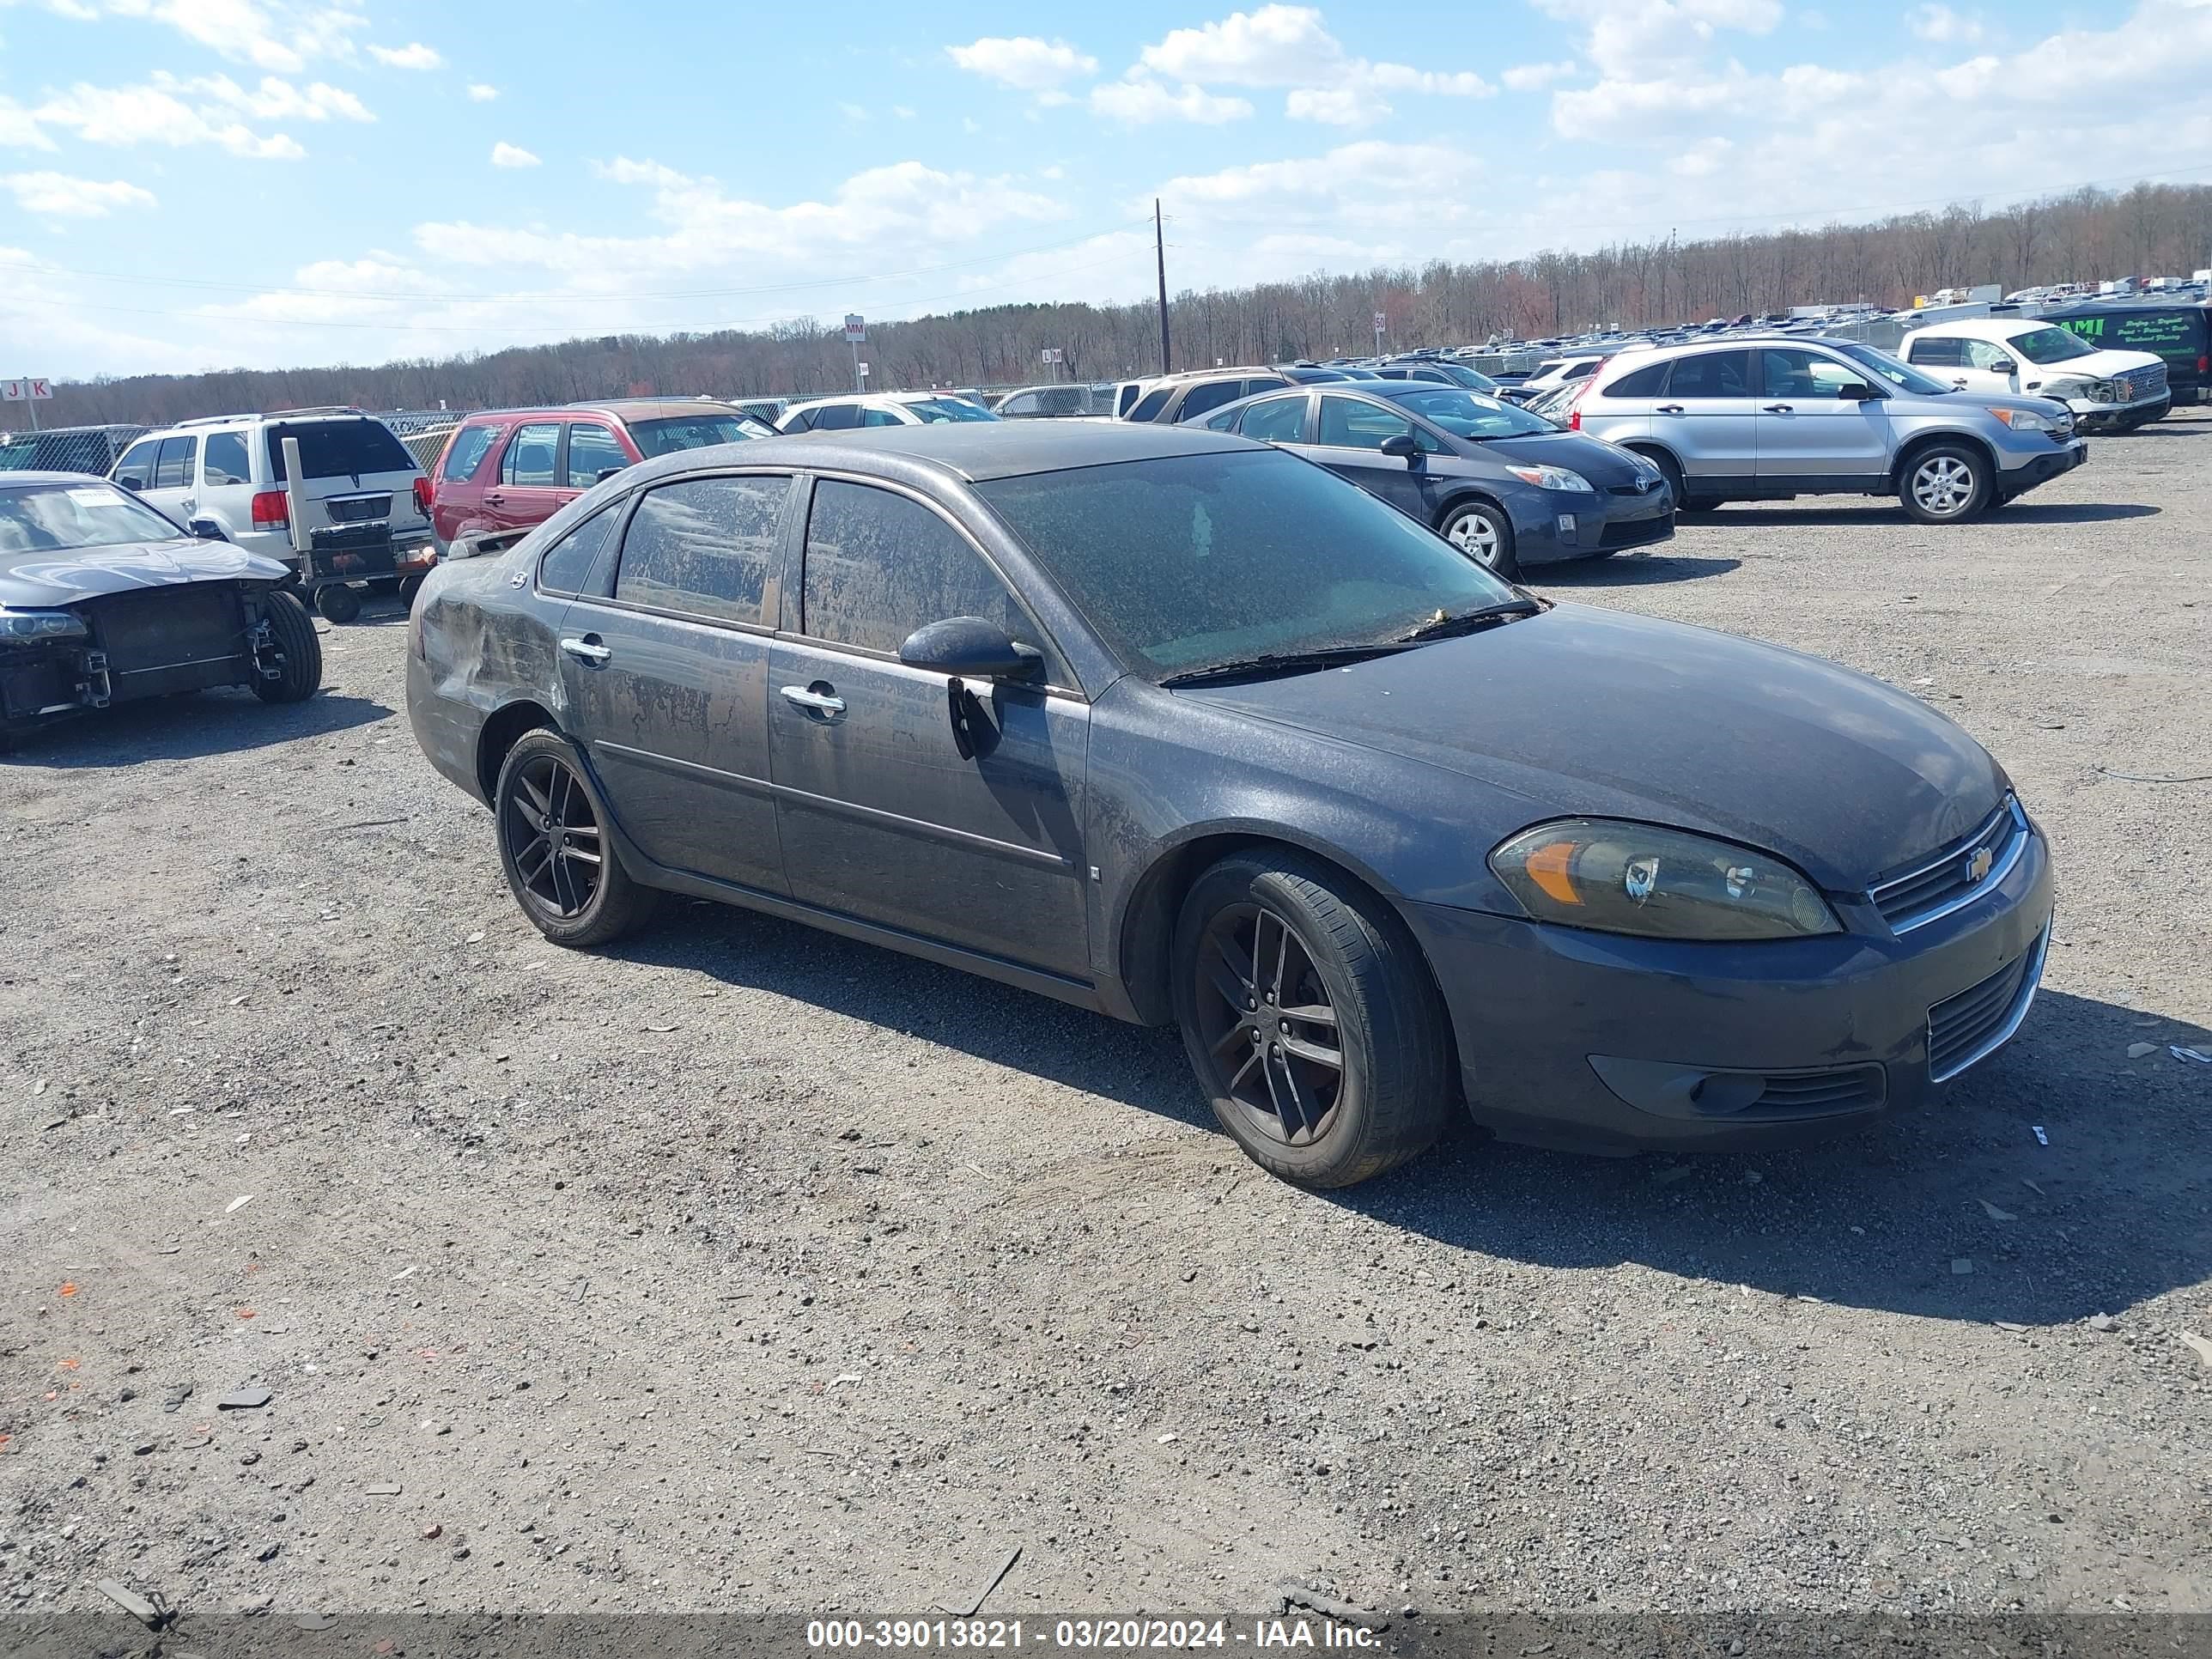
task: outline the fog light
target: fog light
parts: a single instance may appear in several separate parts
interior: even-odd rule
[[[1564,513],[1557,515],[1556,521],[1559,533],[1564,536],[1571,536],[1575,533],[1577,527],[1577,518],[1575,514]]]

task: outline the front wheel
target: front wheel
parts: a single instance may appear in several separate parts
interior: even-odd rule
[[[1176,932],[1172,991],[1188,1056],[1222,1125],[1254,1161],[1290,1182],[1315,1189],[1348,1186],[1381,1173],[1424,1150],[1441,1133],[1453,1098],[1448,1022],[1417,945],[1389,908],[1339,872],[1287,851],[1235,855],[1202,874],[1183,902]]]
[[[278,588],[264,594],[263,604],[271,637],[283,660],[277,678],[255,678],[252,689],[264,702],[304,702],[320,688],[324,664],[318,635],[303,606],[294,594]]]
[[[493,792],[500,852],[505,878],[523,912],[547,939],[580,949],[610,943],[647,919],[658,896],[630,878],[609,842],[605,814],[584,775],[581,763],[569,743],[555,731],[541,728],[527,732],[508,750]]]
[[[1466,555],[1492,572],[1509,580],[1517,578],[1518,571],[1511,524],[1501,509],[1485,502],[1469,501],[1449,507],[1437,526],[1440,533]]]
[[[1917,521],[1929,524],[1952,524],[1968,520],[1984,512],[1992,495],[1990,464],[1976,452],[1960,445],[1936,445],[1917,453],[1906,465],[1899,493],[1903,509]]]

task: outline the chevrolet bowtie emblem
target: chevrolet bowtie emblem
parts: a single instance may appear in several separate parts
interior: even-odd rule
[[[1966,864],[1966,875],[1970,883],[1978,884],[1987,877],[1993,865],[1995,856],[1990,848],[1982,847],[1971,854]]]

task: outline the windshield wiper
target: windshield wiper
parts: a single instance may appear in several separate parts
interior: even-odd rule
[[[1232,678],[1297,673],[1343,665],[1394,653],[1404,647],[1401,641],[1386,641],[1325,647],[1297,652],[1265,653],[1247,659],[1209,665],[1170,674],[1157,683],[1164,688]]]
[[[1532,599],[1516,599],[1477,608],[1457,615],[1439,614],[1398,637],[1401,643],[1413,643],[1471,633],[1494,623],[1536,614],[1547,608],[1543,602]]]

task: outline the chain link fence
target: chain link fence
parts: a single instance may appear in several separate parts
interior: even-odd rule
[[[125,447],[149,429],[138,425],[109,424],[0,434],[0,472],[46,471],[106,476]]]

